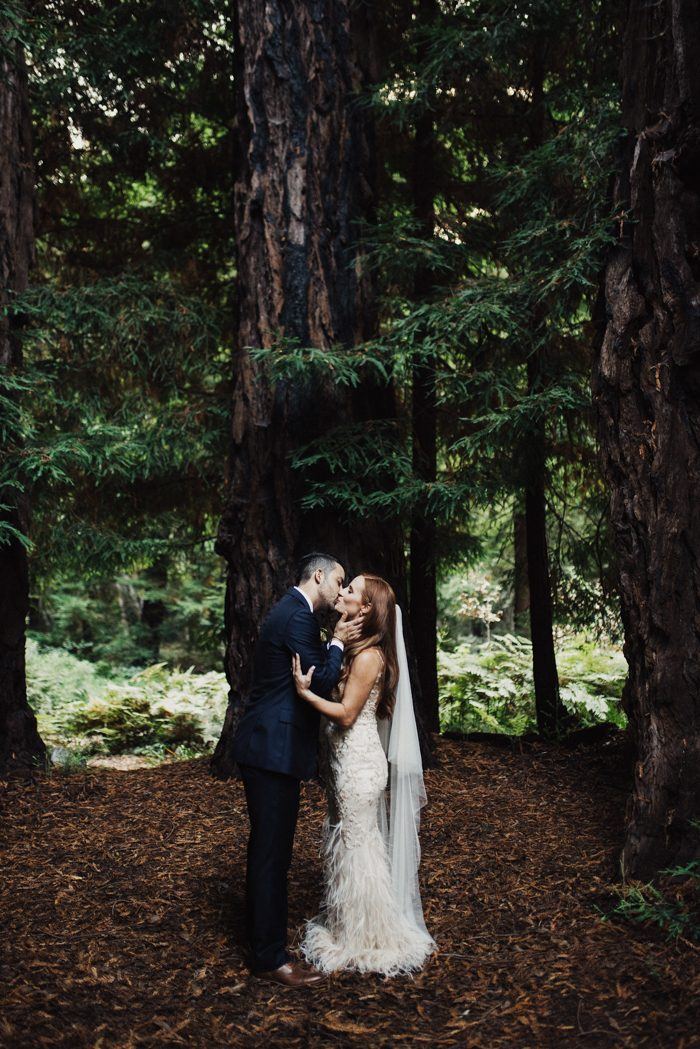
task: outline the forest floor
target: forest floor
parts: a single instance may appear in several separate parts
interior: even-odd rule
[[[609,916],[613,908],[628,775],[619,740],[571,749],[537,742],[503,750],[486,743],[443,740],[438,745],[439,766],[425,773],[429,804],[423,813],[421,874],[426,921],[440,950],[414,979],[337,974],[318,989],[292,990],[249,977],[242,957],[242,910],[247,823],[241,783],[213,780],[206,759],[131,771],[97,768],[4,785],[5,883],[1,911],[4,972],[0,981],[0,1046],[15,1047],[258,1046],[449,1046],[470,1047],[647,1046],[680,1049],[700,1046],[698,948],[689,941],[667,942],[662,931]],[[322,884],[318,846],[324,802],[318,784],[304,785],[290,884],[290,932],[316,911]]]

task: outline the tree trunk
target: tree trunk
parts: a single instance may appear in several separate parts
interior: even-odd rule
[[[513,519],[514,537],[514,583],[513,618],[514,630],[519,633],[523,633],[529,620],[530,598],[528,579],[527,538],[526,518],[521,509],[516,509]]]
[[[325,0],[312,7],[298,0],[260,4],[245,0],[236,6],[237,156],[234,201],[237,254],[237,335],[234,362],[231,451],[227,502],[220,524],[216,548],[229,565],[225,610],[226,666],[231,695],[224,728],[212,762],[212,773],[224,779],[233,773],[230,751],[235,725],[248,688],[252,651],[263,615],[293,580],[293,564],[299,555],[317,548],[336,555],[349,572],[375,569],[396,586],[400,602],[405,591],[401,534],[395,525],[356,520],[349,527],[328,511],[300,513],[299,485],[289,465],[289,452],[340,425],[395,412],[391,390],[366,387],[353,396],[332,384],[271,383],[251,358],[248,347],[273,347],[281,338],[298,340],[300,346],[355,345],[376,333],[374,290],[364,267],[356,220],[372,215],[374,186],[372,129],[366,110],[351,103],[351,94],[362,86],[362,74],[354,51],[347,0]]]
[[[667,0],[654,4],[631,0],[623,53],[623,118],[628,134],[614,196],[620,212],[632,209],[628,221],[620,221],[617,244],[608,261],[604,287],[607,321],[593,378],[602,466],[611,491],[610,514],[617,551],[628,676],[623,701],[637,750],[634,791],[628,803],[626,838],[621,857],[622,878],[648,879],[662,868],[700,858],[700,584],[700,330],[697,307],[700,275],[700,25],[695,0]]]
[[[168,614],[168,610],[164,600],[160,597],[151,596],[143,599],[140,612],[141,622],[147,637],[152,660],[156,662],[160,660],[161,636],[162,628]],[[168,560],[160,555],[143,573],[143,578],[158,591],[165,591],[168,580]]]
[[[545,442],[544,425],[540,422],[529,444],[529,459],[531,475],[525,494],[526,548],[530,602],[530,633],[532,645],[533,674],[538,731],[549,739],[557,736],[560,725],[561,703],[553,637],[553,616],[546,527],[545,480]],[[531,358],[528,364],[529,387],[533,388],[537,362]]]
[[[561,702],[553,636],[553,611],[546,525],[546,435],[544,419],[539,419],[533,428],[525,451],[527,480],[525,495],[525,520],[530,622],[533,662],[533,675],[538,732],[551,739],[558,735],[565,713]],[[544,94],[545,66],[544,57],[545,41],[541,41],[533,56],[531,125],[529,138],[532,148],[539,148],[545,140],[545,107]],[[528,393],[539,391],[545,370],[545,349],[538,345],[527,359]],[[537,343],[544,321],[544,307],[534,308],[532,321],[533,343]]]
[[[428,731],[439,732],[439,705],[437,675],[437,604],[436,525],[424,503],[416,507],[412,515],[410,542],[410,615],[421,688],[423,721]],[[415,476],[426,483],[435,482],[437,474],[437,411],[434,360],[424,358],[414,364],[412,371],[412,463]],[[411,181],[414,215],[419,226],[418,235],[427,241],[434,237],[436,181],[435,158],[436,140],[433,111],[428,107],[418,118],[414,136]],[[434,278],[430,265],[420,264],[416,269],[414,280],[414,301],[418,303],[427,299],[433,290]],[[434,22],[437,11],[435,0],[419,0],[419,20],[424,27]],[[425,57],[426,45],[421,45],[419,60]]]
[[[13,59],[5,50],[0,53],[0,365],[7,374],[19,370],[22,364],[18,316],[4,313],[14,295],[25,290],[34,256],[34,188],[30,118],[25,63],[18,45]],[[47,761],[45,747],[37,731],[36,719],[27,702],[25,668],[25,626],[29,605],[29,580],[26,550],[13,536],[8,542],[0,544],[0,772],[42,765]],[[29,508],[26,495],[13,487],[0,490],[0,501],[12,508],[1,512],[3,520],[25,535],[29,527]]]

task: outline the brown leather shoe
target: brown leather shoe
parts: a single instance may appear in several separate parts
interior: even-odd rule
[[[259,978],[276,982],[292,987],[313,986],[320,984],[324,978],[322,973],[310,967],[298,962],[288,962],[276,969],[255,974]]]

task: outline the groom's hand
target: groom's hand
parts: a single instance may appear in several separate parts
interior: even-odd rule
[[[345,645],[360,638],[362,630],[362,615],[361,613],[349,622],[347,618],[347,612],[343,612],[339,620],[334,629],[333,637],[341,641]]]

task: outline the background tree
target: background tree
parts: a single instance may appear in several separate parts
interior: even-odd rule
[[[503,634],[528,560],[514,542],[513,520],[522,512],[534,433],[544,437],[543,512],[554,629],[614,623],[602,486],[595,455],[589,390],[591,289],[608,232],[605,196],[615,118],[615,4],[484,0],[461,3],[402,0],[371,14],[365,4],[311,27],[304,9],[235,30],[235,5],[217,0],[173,5],[52,0],[51,18],[39,3],[24,26],[39,158],[39,266],[21,308],[29,323],[25,343],[24,447],[9,457],[2,476],[21,476],[34,503],[31,624],[45,644],[62,644],[113,669],[163,659],[209,669],[221,662],[223,571],[211,547],[224,498],[223,462],[229,454],[232,495],[218,530],[229,571],[230,648],[229,677],[242,672],[272,572],[266,559],[270,533],[279,586],[287,582],[294,551],[319,543],[334,547],[351,571],[370,566],[388,574],[420,619],[425,721],[436,724],[435,636],[441,653],[481,627],[460,621],[461,585],[471,570],[493,572]],[[263,105],[233,128],[234,90],[279,107],[291,90],[293,107],[282,111],[290,147]],[[233,273],[237,226],[248,236],[240,249],[254,280]],[[453,725],[452,684],[443,677],[442,723]],[[526,712],[508,725],[532,725],[529,676]],[[557,48],[543,47],[544,27],[556,27]],[[528,384],[528,362],[538,358],[538,382]],[[245,48],[265,45],[248,69]],[[233,387],[236,408],[232,443],[228,433]],[[237,345],[233,384],[229,358]]]
[[[213,607],[214,588],[224,583],[211,550],[222,500],[228,406],[232,255],[229,121],[233,105],[228,4],[205,0],[195,4],[86,4],[57,0],[49,10],[39,3],[18,23],[27,49],[37,157],[37,266],[20,306],[26,320],[23,449],[5,460],[2,476],[22,478],[34,507],[30,560],[32,624],[53,639],[60,638],[81,655],[125,663],[149,662],[166,634],[182,633],[183,617],[196,624],[195,659],[215,664],[221,644],[220,596]],[[199,578],[198,611],[187,598],[189,574]],[[152,614],[166,602],[168,615],[155,627]]]
[[[351,574],[365,567],[383,572],[401,593],[404,572],[399,530],[391,522],[367,521],[365,513],[344,518],[336,512],[302,505],[303,487],[289,465],[289,456],[335,427],[338,439],[351,442],[367,421],[393,416],[392,390],[366,381],[354,393],[337,385],[327,374],[316,381],[300,375],[295,382],[269,376],[250,351],[302,346],[321,351],[331,346],[350,348],[374,334],[376,314],[371,276],[362,265],[361,220],[369,218],[374,204],[371,128],[366,111],[354,104],[364,76],[355,51],[349,5],[343,0],[330,0],[311,11],[305,3],[237,5],[235,28],[237,127],[234,208],[236,239],[237,289],[229,492],[216,546],[229,566],[226,602],[226,668],[231,687],[229,712],[211,767],[219,777],[231,774],[230,743],[248,682],[252,650],[263,615],[293,580],[293,564],[302,553],[321,548],[335,554]],[[313,473],[318,484],[324,484],[323,463],[317,459]],[[371,30],[361,14],[365,37]]]
[[[622,112],[626,134],[614,199],[619,210],[618,241],[604,274],[605,328],[594,379],[602,463],[610,490],[610,513],[619,561],[619,579],[629,676],[623,699],[637,748],[634,793],[630,801],[622,865],[624,877],[643,879],[670,865],[700,858],[700,616],[700,525],[696,509],[700,495],[699,427],[700,423],[700,343],[696,305],[699,279],[700,191],[697,174],[700,157],[700,26],[695,3],[675,0],[651,5],[631,0],[624,42]]]
[[[430,641],[436,630],[427,537],[435,534],[442,570],[477,557],[482,542],[475,515],[503,510],[510,524],[524,493],[528,493],[530,558],[524,558],[537,598],[530,601],[538,726],[547,735],[564,728],[554,657],[552,596],[585,617],[593,609],[571,593],[571,576],[559,569],[563,549],[575,547],[582,560],[605,559],[600,527],[601,488],[596,466],[588,381],[590,364],[589,303],[607,234],[606,191],[615,128],[615,12],[600,3],[554,5],[542,0],[517,7],[492,0],[469,4],[441,4],[427,15],[425,5],[406,5],[414,16],[399,20],[383,80],[372,85],[369,100],[379,123],[382,155],[381,209],[369,237],[381,291],[381,327],[377,337],[348,355],[289,354],[287,378],[298,379],[312,367],[332,369],[336,380],[363,366],[389,371],[399,394],[399,427],[361,454],[326,442],[335,477],[325,493],[316,485],[314,499],[336,508],[354,505],[358,469],[368,476],[367,505],[399,520],[410,520],[413,537],[411,578],[425,646],[423,670],[431,678]],[[379,471],[382,457],[396,479],[392,487],[369,492],[372,470]],[[557,48],[546,45],[552,25],[556,25]],[[304,462],[312,467],[319,449]]]
[[[413,506],[409,556],[410,570],[410,614],[421,684],[423,715],[431,731],[439,731],[439,702],[437,676],[437,530],[434,520],[424,501]],[[422,110],[417,116],[413,136],[410,182],[414,215],[417,231],[422,240],[430,244],[435,236],[435,204],[437,195],[436,100],[433,84],[428,86]],[[412,425],[411,429],[413,474],[428,486],[437,479],[437,408],[436,363],[430,354],[414,362],[411,379]],[[431,30],[440,11],[436,0],[419,0],[417,12],[420,31],[426,35],[417,41],[417,62],[419,69],[426,61]],[[413,279],[413,299],[417,304],[430,299],[436,278],[428,258],[424,257],[416,267]]]
[[[30,113],[27,96],[27,78],[22,46],[15,32],[17,13],[3,4],[0,8],[0,382],[1,434],[4,457],[21,442],[20,406],[18,396],[22,390],[21,316],[14,310],[14,298],[25,290],[34,256],[34,172]],[[45,747],[37,731],[36,720],[27,702],[25,670],[25,624],[29,599],[29,578],[25,539],[28,529],[29,503],[20,484],[7,481],[0,486],[0,770],[30,766],[45,759]]]

